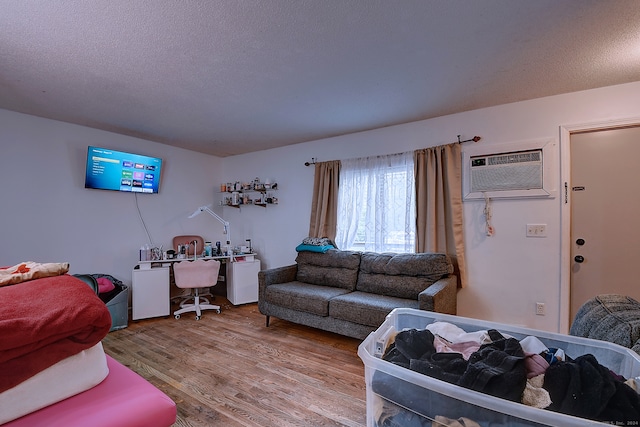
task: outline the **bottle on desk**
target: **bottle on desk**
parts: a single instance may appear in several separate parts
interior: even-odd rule
[[[141,261],[150,261],[151,259],[151,249],[148,243],[140,248],[139,259]]]

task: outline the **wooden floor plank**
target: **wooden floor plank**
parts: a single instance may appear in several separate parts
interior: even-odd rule
[[[298,325],[274,318],[267,329],[255,303],[234,307],[223,297],[217,296],[215,303],[222,306],[222,313],[204,312],[202,320],[196,321],[193,314],[185,314],[179,320],[172,317],[142,320],[130,323],[127,328],[109,333],[103,341],[105,352],[144,377],[174,400],[178,407],[177,427],[216,426],[306,426],[338,426],[361,427],[366,425],[364,365],[357,355],[358,340]]]

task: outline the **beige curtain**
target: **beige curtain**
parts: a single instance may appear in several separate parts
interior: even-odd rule
[[[315,163],[315,168],[314,185],[309,232],[309,237],[327,237],[334,241],[336,236],[338,196],[338,186],[341,164],[339,160],[333,161]]]
[[[415,153],[416,199],[416,252],[443,252],[450,255],[454,263],[459,281],[459,286],[465,287],[467,283],[467,277],[464,252],[461,162],[461,149],[458,143],[414,151]]]

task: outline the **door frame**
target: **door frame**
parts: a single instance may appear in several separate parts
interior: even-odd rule
[[[560,176],[561,188],[560,207],[561,211],[560,226],[561,233],[560,240],[561,263],[560,274],[560,310],[558,330],[562,333],[568,333],[573,319],[570,319],[571,251],[571,172],[570,139],[572,133],[587,131],[599,131],[623,127],[640,125],[640,116],[621,119],[593,122],[571,125],[561,125],[559,129],[560,149]]]

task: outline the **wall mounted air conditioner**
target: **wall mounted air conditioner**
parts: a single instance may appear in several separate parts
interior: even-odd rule
[[[512,150],[506,151],[492,151],[488,148],[464,151],[463,165],[465,174],[463,182],[463,189],[464,199],[503,198],[538,197],[555,197],[555,192],[552,183],[550,166],[555,163],[552,149],[556,144],[549,144],[547,140],[545,144],[541,142],[515,143],[507,146]]]

